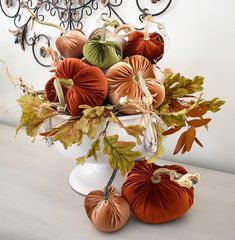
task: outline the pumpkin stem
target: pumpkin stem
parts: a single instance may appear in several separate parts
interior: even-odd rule
[[[148,105],[146,106],[150,106],[153,102],[153,97],[148,88],[147,87],[142,74],[141,71],[138,71],[136,76],[135,79],[138,83],[145,96],[145,98],[143,98],[143,101]]]
[[[152,17],[153,16],[149,15],[145,17],[144,22],[145,20],[144,34],[144,40],[149,40],[150,39],[148,29],[149,29],[149,25],[152,19]]]
[[[175,182],[179,184],[182,187],[191,188],[193,185],[194,184],[198,183],[200,176],[198,173],[194,174],[186,173],[188,174],[182,174],[178,173],[174,170],[171,170],[167,168],[160,168],[156,170],[155,170],[151,178],[152,183],[156,184],[161,182],[161,176],[162,174],[171,176],[170,177],[170,180]]]
[[[112,174],[105,188],[104,193],[104,199],[107,200],[108,199],[109,189],[109,188],[114,180],[117,173],[118,169],[114,169]]]
[[[107,33],[106,29],[108,25],[107,21],[106,23],[105,21],[102,27],[102,31],[101,42],[104,42],[106,39],[106,33]]]
[[[58,105],[57,109],[59,112],[64,112],[66,108],[65,102],[64,100],[64,96],[60,81],[60,79],[55,79],[54,81],[54,85],[59,101],[59,107]]]

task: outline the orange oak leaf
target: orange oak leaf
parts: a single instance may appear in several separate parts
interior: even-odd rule
[[[189,127],[186,132],[185,141],[185,145],[187,153],[188,152],[191,150],[193,143],[195,139],[196,133],[196,131],[194,127]]]
[[[203,126],[209,123],[211,120],[210,118],[205,118],[207,119],[196,119],[188,121],[188,124],[191,126],[196,128],[199,127]]]

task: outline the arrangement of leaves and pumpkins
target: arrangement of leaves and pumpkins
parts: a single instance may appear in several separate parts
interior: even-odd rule
[[[144,19],[145,27],[143,31],[137,31],[127,24],[121,25],[115,20],[107,20],[102,27],[95,29],[88,38],[82,31],[75,29],[65,32],[55,42],[58,52],[48,49],[44,50],[53,52],[52,57],[54,67],[51,71],[53,75],[46,84],[44,90],[36,91],[22,84],[23,94],[18,100],[22,114],[17,130],[24,128],[29,136],[34,138],[39,135],[54,142],[60,142],[66,149],[75,145],[82,146],[84,137],[88,137],[93,142],[85,155],[76,158],[77,164],[84,164],[91,156],[98,162],[97,152],[107,155],[110,166],[114,171],[106,187],[102,190],[97,190],[88,194],[85,199],[85,208],[88,216],[95,227],[102,231],[114,231],[122,227],[127,221],[131,211],[139,220],[149,223],[162,223],[178,218],[188,210],[193,203],[194,192],[193,185],[198,182],[199,178],[198,174],[190,174],[182,167],[177,165],[159,166],[153,162],[164,155],[164,136],[180,133],[173,154],[189,152],[194,144],[202,145],[197,135],[197,129],[203,127],[207,129],[211,118],[206,117],[206,113],[219,111],[224,102],[218,98],[207,100],[202,97],[204,78],[198,75],[191,79],[167,69],[163,71],[164,79],[160,81],[154,70],[157,66],[157,62],[164,56],[165,38],[164,34],[159,27],[156,32],[148,33],[149,24],[154,21],[149,15]],[[147,147],[155,151],[149,156],[145,156],[141,151],[136,151],[135,147],[143,143],[147,126],[151,131],[152,139]],[[123,129],[126,134],[133,137],[133,141],[123,141],[118,134],[108,135],[107,130],[111,125]],[[122,195],[116,191],[112,182],[118,170],[127,177],[122,187]],[[120,116],[140,114],[141,120],[138,124],[128,125],[123,124]],[[67,116],[64,120],[43,132],[42,127],[55,117],[60,115]],[[99,125],[105,126],[100,130]],[[154,142],[155,148],[151,148]]]

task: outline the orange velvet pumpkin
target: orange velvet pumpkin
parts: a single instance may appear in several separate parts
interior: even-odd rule
[[[54,79],[64,79],[65,83],[67,81],[71,83],[72,82],[71,86],[62,83],[62,88],[67,109],[70,115],[74,116],[78,116],[83,111],[79,107],[79,105],[86,104],[92,106],[92,107],[102,105],[105,99],[107,94],[108,88],[107,80],[103,72],[98,68],[87,64],[78,59],[72,58],[67,58],[58,64],[55,71],[55,76],[48,81],[45,87],[46,98],[51,102],[57,102],[57,96],[54,85]]]
[[[82,58],[83,54],[82,50],[84,45],[87,41],[87,38],[83,32],[82,32],[78,29],[74,29],[67,32],[63,35],[56,39],[56,43],[55,41],[56,47],[57,49],[64,58]]]
[[[141,221],[148,223],[161,223],[173,220],[181,216],[192,206],[194,197],[194,188],[183,187],[166,175],[165,174],[169,174],[169,172],[182,175],[186,174],[188,172],[182,166],[174,165],[159,166],[154,164],[147,164],[146,161],[139,161],[129,173],[127,179],[122,187],[122,194],[129,204],[132,212]],[[164,174],[156,176],[156,171],[161,172],[162,169]]]
[[[155,32],[150,34],[146,37],[144,33],[135,31],[129,35],[129,37],[124,49],[124,56],[141,55],[147,58],[152,63],[154,63],[162,58],[164,51],[164,42],[163,37],[159,34]]]
[[[109,187],[107,199],[105,199],[104,195],[104,191],[98,190],[93,191],[88,194],[85,199],[85,203],[84,204],[86,212],[89,218],[92,223],[98,230],[106,232],[112,232],[117,230],[124,226],[128,219],[130,214],[130,209],[128,204],[125,199],[121,197],[119,193],[117,192],[113,186]]]
[[[109,99],[112,104],[117,104],[121,97],[127,96],[130,100],[134,100],[141,103],[144,94],[138,81],[137,74],[139,72],[141,72],[145,83],[150,92],[153,96],[153,107],[156,108],[160,106],[164,100],[165,96],[165,90],[164,86],[160,81],[156,80],[151,63],[145,57],[138,55],[128,57],[121,62],[117,63],[111,67],[107,70],[106,75],[108,82],[109,90],[108,95]],[[134,114],[138,113],[138,109],[133,104],[129,104],[121,109],[122,113],[130,114]]]

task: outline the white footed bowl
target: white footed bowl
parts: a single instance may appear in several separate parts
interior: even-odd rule
[[[108,162],[107,155],[104,155],[102,151],[103,148],[101,140],[101,151],[97,153],[98,161],[95,161],[93,157],[89,158],[83,165],[77,165],[71,173],[69,178],[69,182],[72,188],[80,194],[87,195],[90,191],[98,189],[104,189],[108,181],[112,174],[113,170],[110,166]],[[65,150],[62,144],[58,141],[54,143],[54,147],[61,153],[67,157],[73,160],[86,154],[90,148],[93,141],[97,139],[100,133],[104,128],[106,124],[102,124],[97,127],[97,131],[96,135],[94,139],[90,139],[85,135],[82,143],[80,146],[74,145]],[[116,124],[110,123],[107,129],[107,136],[117,134],[119,135],[119,141],[135,141],[135,138],[129,135],[121,128]],[[125,126],[130,125],[141,124],[142,114],[136,114],[138,115],[120,116],[119,118]],[[59,124],[69,117],[65,115],[60,115],[53,118],[48,126],[44,126],[44,130],[49,130],[49,125],[53,127]],[[144,156],[149,156],[153,154],[148,151],[145,146],[146,140],[142,136],[142,144],[136,146],[133,150],[142,152]],[[118,172],[115,179],[113,184],[119,192],[125,179],[125,176],[123,176]],[[149,135],[149,132],[146,132],[145,136]]]

